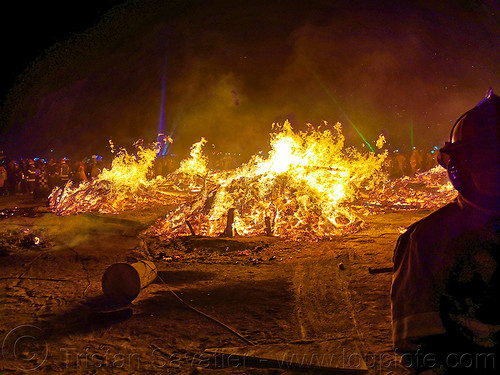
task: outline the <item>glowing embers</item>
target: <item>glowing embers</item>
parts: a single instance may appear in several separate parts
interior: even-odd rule
[[[75,185],[70,181],[62,188],[55,188],[49,198],[49,204],[53,212],[62,215],[68,215],[88,212],[111,213],[117,213],[129,209],[141,208],[156,204],[180,203],[186,199],[188,195],[177,189],[173,189],[174,185],[162,176],[152,176],[151,171],[156,155],[156,149],[146,149],[138,146],[137,155],[130,155],[125,150],[121,150],[112,162],[112,168],[103,170],[96,179]],[[183,183],[183,179],[179,179],[178,184]]]
[[[208,168],[208,159],[203,153],[204,139],[192,146],[190,157],[182,161],[179,169],[165,177],[150,175],[157,150],[139,149],[137,155],[130,155],[123,151],[114,159],[111,170],[105,170],[93,181],[74,186],[69,183],[62,189],[55,189],[49,198],[52,211],[62,215],[94,211],[105,213],[116,213],[129,209],[136,209],[158,204],[172,207],[168,214],[148,230],[149,234],[168,239],[195,234],[202,236],[238,235],[247,236],[273,235],[292,240],[312,240],[325,239],[359,230],[364,223],[358,217],[387,210],[433,208],[447,204],[456,193],[446,187],[446,171],[437,169],[421,174],[392,181],[388,180],[383,166],[388,152],[375,153],[371,152],[360,153],[355,148],[344,148],[344,137],[339,123],[332,127],[327,124],[317,128],[310,126],[305,132],[294,132],[289,123],[274,126],[274,132],[270,134],[270,150],[266,157],[261,154],[254,155],[247,163],[233,170],[213,171]],[[380,137],[377,146],[383,147],[384,139]]]
[[[208,174],[205,183],[205,189],[192,204],[179,206],[153,228],[151,232],[165,239],[194,233],[204,236],[217,236],[227,232],[227,216],[232,214],[232,225],[235,233],[246,236],[272,234],[283,238],[316,240],[358,230],[362,223],[347,204],[355,199],[359,190],[373,187],[378,182],[385,180],[382,167],[386,154],[360,153],[352,148],[344,150],[344,140],[339,123],[331,129],[325,124],[326,130],[311,127],[305,132],[294,133],[288,121],[282,125],[275,125],[276,132],[271,134],[270,151],[267,157],[256,155],[247,163],[234,170]]]
[[[401,178],[393,180],[389,180],[382,184],[377,185],[376,188],[366,193],[360,194],[360,198],[357,203],[359,212],[365,211],[365,214],[369,214],[385,212],[389,210],[395,210],[436,209],[449,203],[458,195],[449,181],[446,170],[439,166],[434,168],[425,172],[418,173],[413,176],[405,176]]]

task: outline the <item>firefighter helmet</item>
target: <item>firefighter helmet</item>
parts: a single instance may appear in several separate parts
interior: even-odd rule
[[[461,193],[467,197],[472,187],[470,183],[464,178],[463,174],[489,165],[496,164],[496,168],[500,168],[498,164],[498,156],[500,148],[500,97],[494,94],[490,87],[485,97],[476,106],[465,113],[456,121],[450,133],[450,139],[439,151],[437,159],[440,165],[447,169],[450,180],[456,189]]]

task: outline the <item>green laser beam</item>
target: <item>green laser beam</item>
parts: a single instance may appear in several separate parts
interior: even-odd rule
[[[376,152],[375,151],[371,145],[366,139],[361,132],[355,125],[336,99],[331,92],[328,87],[324,84],[315,71],[309,69],[318,83],[325,91],[328,96],[335,104],[341,112],[343,116],[347,119],[348,122],[354,129],[369,148],[372,152]]]

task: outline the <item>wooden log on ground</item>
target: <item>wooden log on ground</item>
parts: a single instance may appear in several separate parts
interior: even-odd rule
[[[236,209],[232,208],[228,210],[226,227],[224,231],[221,235],[221,237],[235,237],[233,236],[237,235],[237,231],[234,228],[234,218],[235,210]]]
[[[266,234],[267,236],[271,236],[273,235],[271,225],[271,221],[270,217],[266,216],[265,219],[265,226]]]
[[[313,341],[290,343],[267,344],[242,347],[218,348],[206,349],[202,357],[208,362],[212,368],[232,368],[243,369],[251,367],[258,368],[272,368],[286,370],[306,371],[308,374],[312,371],[322,374],[365,374],[369,371],[362,354],[359,350],[356,342],[351,338],[342,338],[319,342]]]
[[[196,236],[196,234],[191,224],[187,219],[186,222],[186,223],[189,229],[192,236]]]

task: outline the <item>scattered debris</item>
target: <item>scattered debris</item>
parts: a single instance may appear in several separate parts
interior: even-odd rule
[[[263,263],[264,262],[262,258],[252,258],[248,259],[248,261],[249,262],[254,265]]]
[[[190,231],[192,236],[195,236],[196,234],[191,224],[187,219],[186,222],[186,223]]]
[[[368,271],[369,271],[370,274],[387,273],[392,273],[393,269],[393,267],[387,267],[375,268],[369,267]]]
[[[401,178],[390,180],[383,184],[378,185],[372,190],[365,193],[360,193],[360,198],[356,204],[360,214],[364,211],[368,214],[374,214],[383,213],[389,211],[429,209],[435,209],[443,206],[450,202],[456,197],[457,193],[449,181],[446,170],[439,166],[424,172],[417,173],[413,176],[404,176]]]
[[[228,211],[227,216],[227,221],[226,226],[223,232],[220,236],[223,237],[233,237],[239,235],[234,227],[235,209],[231,207]]]
[[[367,374],[369,369],[364,359],[368,357],[362,355],[353,339],[348,338],[339,340],[287,343],[281,342],[270,344],[260,344],[251,346],[207,348],[203,354],[207,363],[214,369],[234,369],[245,366],[258,368],[277,369],[281,370],[285,368],[293,373],[322,374]],[[350,353],[356,361],[351,360],[347,362],[342,354],[332,355],[325,362],[325,356],[318,355],[318,353],[346,353]]]
[[[39,217],[43,215],[43,213],[38,211],[37,207],[27,207],[19,208],[21,207],[16,207],[12,209],[6,208],[1,210],[0,213],[0,219],[3,219],[16,216],[23,217],[27,217],[32,218]]]
[[[238,250],[237,253],[238,255],[243,256],[249,256],[250,254],[250,250],[248,249],[244,249],[246,250]]]
[[[31,232],[29,228],[23,229],[9,230],[0,233],[0,256],[9,254],[12,252],[22,250],[40,250],[49,247],[50,243],[43,238],[40,234]]]

